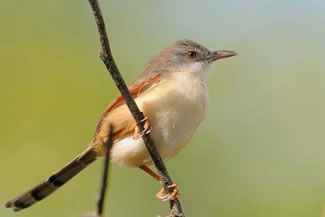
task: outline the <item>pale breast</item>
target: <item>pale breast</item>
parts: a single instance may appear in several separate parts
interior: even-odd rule
[[[152,125],[152,135],[163,158],[168,158],[177,154],[189,141],[197,129],[200,123],[204,118],[207,112],[208,98],[206,86],[201,81],[186,74],[180,73],[176,73],[175,76],[163,85],[155,90],[156,97],[145,99],[143,101],[142,107],[148,114],[150,122]]]
[[[208,102],[208,96],[206,86],[201,80],[184,73],[176,73],[173,77],[168,79],[168,81],[164,81],[152,91],[148,94],[137,98],[136,101],[140,108],[149,119],[152,128],[151,133],[154,140],[155,144],[163,159],[167,159],[176,155],[189,141],[206,115]],[[151,159],[141,138],[135,141],[132,137],[128,137],[114,144],[112,151],[112,160],[131,166],[138,166],[151,163]]]

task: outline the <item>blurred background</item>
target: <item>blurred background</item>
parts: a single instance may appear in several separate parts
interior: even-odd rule
[[[181,193],[181,200],[187,216],[240,217],[325,217],[325,211],[325,115],[325,27],[325,0],[278,1],[264,0],[230,1],[149,1],[118,0],[112,1],[100,1],[105,18],[113,53],[125,79],[129,83],[142,71],[149,59],[165,47],[180,39],[193,39],[211,49],[227,49],[236,51],[241,55],[217,62],[209,77],[210,105],[209,114],[188,146],[174,159],[166,162],[172,178],[178,182]],[[0,1],[0,8],[0,91],[1,104],[0,109],[0,205],[32,186],[69,161],[85,148],[92,137],[98,120],[105,107],[119,94],[98,56],[99,45],[97,32],[88,2],[74,0],[66,1],[34,0],[30,1]],[[107,216],[165,216],[168,212],[168,204],[156,200],[153,195],[162,187],[140,170],[113,165],[110,174],[110,188],[105,208]],[[94,209],[103,161],[99,160],[84,171],[52,196],[31,208],[16,214],[7,209],[0,208],[0,217],[56,217],[60,216],[79,217],[84,213]]]

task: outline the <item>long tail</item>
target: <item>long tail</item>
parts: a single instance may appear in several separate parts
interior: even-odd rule
[[[96,159],[96,152],[90,147],[83,152],[78,156],[62,168],[47,178],[31,189],[13,199],[5,204],[5,207],[14,209],[12,211],[19,211],[29,207],[41,200],[45,198],[55,191],[67,182],[73,177],[90,164]]]

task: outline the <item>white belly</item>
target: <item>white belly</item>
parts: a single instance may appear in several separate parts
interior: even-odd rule
[[[203,83],[196,79],[180,73],[173,79],[167,82],[169,83],[155,88],[153,92],[137,99],[136,102],[148,118],[152,127],[151,132],[155,144],[163,159],[167,159],[176,155],[189,141],[195,132],[206,113],[207,109],[207,101],[208,99],[206,87]],[[131,137],[126,137],[113,145],[112,152],[112,161],[118,162],[130,166],[136,166],[147,165],[152,163],[151,159],[142,139],[135,140]]]

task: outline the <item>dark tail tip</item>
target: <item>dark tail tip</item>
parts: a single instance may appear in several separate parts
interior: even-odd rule
[[[6,208],[12,208],[12,211],[16,212],[21,211],[19,210],[29,207],[24,205],[25,204],[18,204],[18,206],[15,205],[15,201],[9,201],[3,206]]]
[[[9,201],[3,206],[6,208],[11,208],[12,207],[12,203],[13,202]]]

